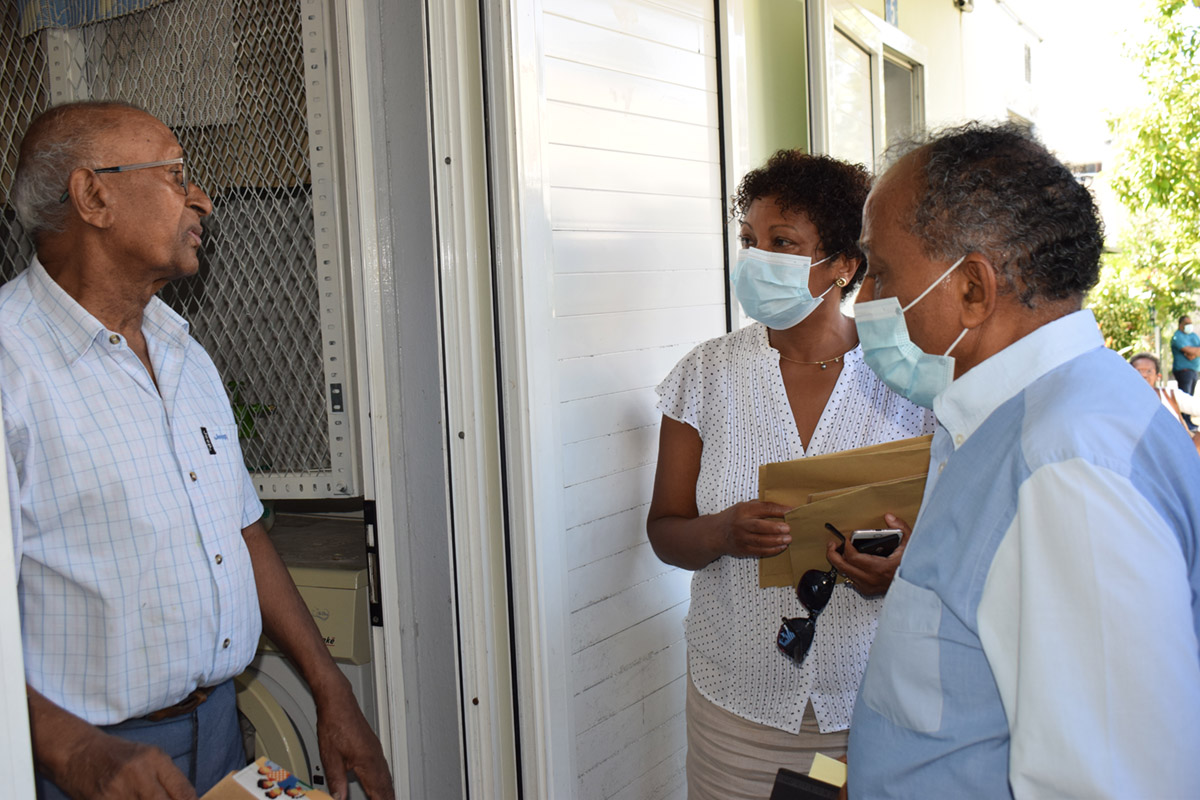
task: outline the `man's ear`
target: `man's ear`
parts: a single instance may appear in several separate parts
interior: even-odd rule
[[[960,317],[961,327],[975,329],[993,315],[996,307],[998,294],[998,276],[995,268],[985,256],[976,252],[971,252],[957,270],[958,284],[961,288]]]
[[[74,169],[68,179],[69,201],[82,221],[94,227],[107,228],[112,224],[111,194],[108,189],[92,170],[84,168]]]

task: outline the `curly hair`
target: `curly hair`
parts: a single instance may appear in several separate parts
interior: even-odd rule
[[[996,266],[1002,281],[1027,308],[1036,308],[1039,301],[1079,300],[1098,280],[1104,231],[1093,196],[1027,129],[1012,123],[989,124],[974,122],[895,145],[888,155],[914,153],[919,158],[917,199],[909,230],[922,240],[924,252],[932,258],[949,261],[971,252],[980,252]]]
[[[845,162],[825,155],[810,155],[798,150],[778,150],[762,167],[752,170],[744,176],[731,200],[733,218],[742,219],[755,200],[773,196],[783,212],[802,213],[814,224],[819,237],[821,249],[826,255],[842,254],[849,259],[858,259],[858,268],[848,285],[841,290],[844,297],[858,286],[866,271],[866,260],[858,245],[862,222],[862,210],[872,182],[871,175],[862,165]]]

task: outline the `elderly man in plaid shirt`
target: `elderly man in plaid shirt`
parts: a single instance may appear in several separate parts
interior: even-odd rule
[[[383,753],[259,520],[262,509],[242,460],[234,417],[216,369],[183,320],[154,295],[169,281],[194,274],[211,200],[189,177],[183,151],[169,128],[148,113],[126,104],[102,102],[61,105],[36,118],[24,136],[12,198],[22,224],[35,239],[37,255],[25,271],[0,289],[0,374],[32,736],[41,797],[193,798],[244,762],[231,679],[247,667],[263,630],[285,651],[315,692],[321,752],[333,794],[346,797],[346,770],[353,768],[374,799],[394,796]]]

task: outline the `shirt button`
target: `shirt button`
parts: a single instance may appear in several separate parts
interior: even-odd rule
[[[215,557],[215,563],[218,565],[222,564],[223,560],[223,558],[221,554],[217,554]]]
[[[194,482],[198,480],[196,473],[193,471],[188,473],[192,481]]]
[[[938,466],[938,472],[939,474],[943,471],[946,462],[942,461]]]
[[[964,441],[964,436],[961,434],[956,435],[954,440],[957,445],[961,445]]]
[[[110,343],[114,345],[120,344],[121,339],[119,335],[115,334],[111,334],[109,338]]]
[[[230,640],[231,639],[227,638],[223,640],[223,646],[222,644],[223,649],[227,649],[230,645]]]

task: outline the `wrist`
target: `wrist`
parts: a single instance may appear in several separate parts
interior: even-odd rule
[[[708,541],[705,566],[726,555],[735,555],[734,544],[735,539],[732,516],[728,513],[731,509],[712,516],[711,534]]]
[[[56,783],[62,783],[63,777],[69,777],[71,770],[86,762],[86,751],[98,738],[106,735],[94,726],[40,696],[31,695],[29,701],[31,744],[35,764],[38,770],[49,777]]]
[[[332,670],[322,669],[320,674],[308,682],[319,713],[326,707],[333,708],[344,707],[346,702],[355,702],[352,688],[347,678],[335,665],[331,663]]]

